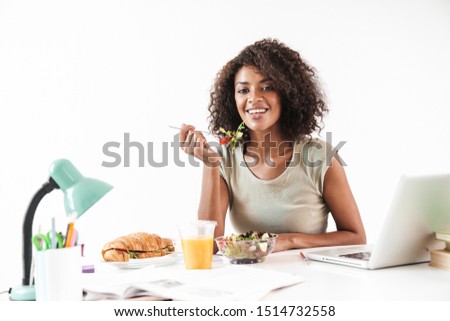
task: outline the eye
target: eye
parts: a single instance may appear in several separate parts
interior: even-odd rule
[[[237,93],[240,94],[245,94],[249,92],[249,89],[247,88],[241,88],[237,90]]]
[[[271,85],[268,85],[264,86],[260,89],[263,91],[273,91],[274,89],[275,88]]]

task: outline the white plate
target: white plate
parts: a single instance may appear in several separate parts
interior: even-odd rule
[[[130,259],[129,262],[110,262],[102,261],[103,263],[117,267],[123,269],[137,269],[149,266],[153,266],[157,267],[161,266],[170,265],[175,263],[180,260],[181,260],[182,256],[176,253],[169,254],[162,257],[158,257],[139,259]]]

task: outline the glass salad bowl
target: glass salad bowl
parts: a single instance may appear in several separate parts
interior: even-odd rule
[[[276,234],[264,232],[257,232],[252,231],[238,235],[232,234],[229,236],[224,236],[215,238],[216,243],[221,254],[228,259],[229,262],[233,264],[250,264],[263,262],[269,253],[273,252],[278,235]]]

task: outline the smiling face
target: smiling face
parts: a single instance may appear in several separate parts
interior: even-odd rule
[[[266,77],[253,67],[249,66],[243,66],[237,73],[235,77],[235,100],[239,114],[249,130],[251,136],[254,134],[263,135],[271,131],[279,132],[279,121],[281,114],[281,100],[279,95],[275,88],[272,80]]]

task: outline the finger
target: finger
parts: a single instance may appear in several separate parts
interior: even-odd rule
[[[180,145],[182,148],[186,148],[189,147],[190,142],[192,141],[193,137],[194,130],[193,129],[189,129],[184,133],[184,137],[182,139],[180,135]]]
[[[189,130],[187,134],[186,141],[190,144],[191,144],[193,140],[194,142],[196,139],[196,132],[193,130]]]
[[[196,140],[202,148],[208,148],[209,146],[205,137],[201,131],[195,131]]]
[[[180,128],[180,136],[179,138],[180,142],[184,142],[186,139],[187,133],[190,131],[194,131],[195,129],[195,127],[191,125],[187,124],[182,124]]]
[[[211,149],[211,147],[208,143],[205,137],[202,134],[202,139],[200,141],[202,147],[206,149]]]
[[[194,131],[191,129],[187,131],[186,134],[184,141],[181,142],[181,147],[182,147],[184,152],[189,153],[187,154],[191,153],[191,147],[190,147],[194,138]]]
[[[206,139],[203,134],[199,131],[195,131],[193,134],[193,135],[192,139],[190,143],[190,147],[193,148],[192,151],[195,155],[200,156],[204,153],[201,151],[205,148],[206,140]]]
[[[188,138],[189,144],[189,152],[193,154],[195,148],[200,146],[199,139],[199,137],[197,133],[195,132],[191,132],[193,133],[188,134],[189,140]]]

